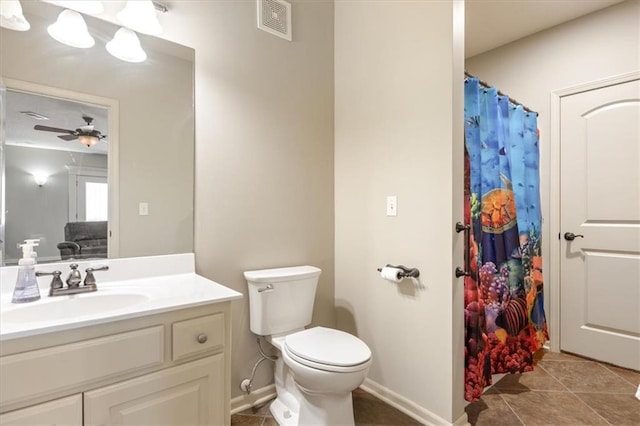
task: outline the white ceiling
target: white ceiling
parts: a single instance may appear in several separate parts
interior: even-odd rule
[[[465,0],[465,57],[471,57],[543,30],[552,27],[623,1],[624,0]]]
[[[106,154],[108,137],[89,149],[76,140],[66,141],[57,137],[62,133],[34,130],[34,125],[39,125],[74,130],[86,124],[82,118],[85,115],[93,118],[94,128],[104,134],[108,128],[107,108],[56,98],[15,91],[7,89],[6,106],[6,117],[5,140],[8,145],[13,145],[49,149],[91,153],[96,154]],[[21,112],[31,111],[46,116],[48,120],[37,120]]]

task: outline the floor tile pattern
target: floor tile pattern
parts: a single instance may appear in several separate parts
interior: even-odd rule
[[[507,425],[512,426],[559,425],[563,426],[594,425],[640,425],[640,402],[634,395],[640,384],[640,372],[624,369],[569,354],[540,351],[536,356],[536,367],[533,372],[505,376],[484,393],[482,399],[467,406],[466,411],[471,425]]]
[[[533,372],[505,376],[484,393],[482,399],[467,406],[466,411],[471,425],[516,426],[556,425],[561,426],[596,425],[640,426],[640,402],[634,395],[640,384],[640,373],[589,360],[569,354],[540,351],[536,356],[536,367]],[[421,424],[408,416],[360,389],[353,391],[355,426],[411,426]],[[268,404],[246,410],[231,417],[231,426],[278,426],[269,411]]]

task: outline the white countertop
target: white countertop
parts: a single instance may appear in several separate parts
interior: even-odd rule
[[[110,271],[95,272],[98,290],[94,292],[65,296],[48,297],[48,287],[51,277],[39,277],[41,300],[22,304],[12,304],[11,299],[17,270],[8,270],[15,267],[0,268],[2,281],[0,297],[0,341],[71,329],[209,304],[229,301],[241,298],[242,294],[213,281],[198,275],[193,270],[193,254],[187,254],[129,259],[106,259],[102,261],[78,262],[84,279],[84,269],[90,266],[109,265]],[[65,279],[70,261],[59,264],[37,265],[36,270],[43,271],[61,270]]]

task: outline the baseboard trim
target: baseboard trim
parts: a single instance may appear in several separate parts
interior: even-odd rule
[[[251,394],[245,395],[241,395],[230,400],[230,414],[232,415],[250,408],[265,403],[276,396],[275,384],[271,384],[262,388],[252,391]]]
[[[442,426],[462,426],[469,425],[466,413],[459,418],[454,423],[450,423],[434,413],[418,405],[412,401],[367,378],[360,387],[367,392],[375,396],[391,406],[395,408],[419,422],[425,425]]]

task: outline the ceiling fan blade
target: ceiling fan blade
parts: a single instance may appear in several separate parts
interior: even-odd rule
[[[58,128],[40,125],[35,125],[33,130],[50,131],[48,132],[65,133],[73,134],[75,133],[73,130]]]
[[[60,135],[57,137],[63,140],[68,141],[69,141],[77,139],[79,137],[76,135]]]

